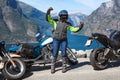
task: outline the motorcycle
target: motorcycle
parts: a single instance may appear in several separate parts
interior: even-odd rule
[[[26,69],[26,67],[23,61],[17,58],[15,58],[11,57],[9,53],[6,51],[5,46],[5,41],[1,41],[0,44],[0,69],[2,73],[2,74],[6,79],[15,80],[13,79],[17,80],[21,78],[22,78],[25,73]]]
[[[51,63],[51,59],[52,51],[53,47],[52,46],[53,38],[51,37],[46,37],[45,35],[41,36],[40,35],[39,33],[36,38],[38,42],[38,44],[37,42],[35,46],[34,46],[27,43],[18,43],[16,46],[9,48],[9,51],[14,53],[17,52],[17,54],[21,56],[23,60],[26,64],[28,71],[30,67],[34,64],[46,64]],[[67,54],[68,64],[70,65],[74,65],[78,63],[77,57],[75,55],[69,47],[68,46],[66,50]],[[57,59],[58,62],[61,58],[60,54]],[[59,55],[60,53],[62,51],[59,51]]]
[[[119,60],[120,58],[120,40],[119,35],[120,37],[120,31],[116,30],[109,29],[108,31],[111,31],[111,33],[109,37],[106,36],[106,35],[99,33],[92,33],[92,37],[89,37],[86,43],[87,46],[90,46],[94,40],[95,41],[96,41],[102,44],[104,46],[102,47],[96,48],[91,51],[90,56],[90,62],[94,69],[97,70],[102,70],[107,68],[108,67],[108,63],[112,62],[113,61]]]

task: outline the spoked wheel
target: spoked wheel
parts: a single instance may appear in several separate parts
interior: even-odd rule
[[[97,48],[93,50],[90,55],[90,60],[91,64],[94,68],[96,70],[102,70],[106,68],[107,68],[108,64],[108,59],[105,58],[104,53],[105,49],[101,48]]]
[[[2,72],[3,76],[5,76],[5,78],[15,80],[13,79],[18,79],[23,78],[21,77],[25,74],[26,68],[25,64],[22,60],[15,58],[13,58],[14,64],[15,62],[16,67],[14,67],[10,61],[5,62],[4,69],[3,67]]]
[[[70,65],[74,65],[78,63],[77,57],[75,55],[70,48],[67,48],[66,53],[67,51],[67,56],[69,66]]]

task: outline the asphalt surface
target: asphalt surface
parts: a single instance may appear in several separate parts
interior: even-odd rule
[[[89,61],[89,58],[79,58],[78,61],[79,59],[79,63],[77,65],[71,66],[68,65],[68,69],[69,69],[66,73],[62,73],[61,70],[61,63],[60,61],[57,65],[56,72],[53,74],[50,73],[50,64],[45,65],[47,66],[42,65],[38,65],[38,64],[33,66],[31,69],[31,71],[26,73],[22,80],[120,80],[120,61],[110,63],[107,69],[103,70],[99,70],[99,71],[94,70]],[[0,75],[0,80],[2,80],[2,78],[3,78],[1,74]]]

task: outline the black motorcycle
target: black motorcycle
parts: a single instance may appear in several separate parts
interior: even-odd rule
[[[102,47],[96,48],[92,50],[90,56],[90,60],[91,64],[95,70],[102,70],[108,67],[108,63],[112,61],[114,61],[120,59],[120,31],[114,30],[110,30],[111,32],[110,37],[107,37],[106,35],[99,33],[92,33],[92,37],[90,37],[87,41],[89,44],[90,42],[89,46],[93,41],[101,42],[100,43],[105,47]]]
[[[2,41],[0,43],[0,69],[2,73],[2,74],[5,78],[6,79],[15,80],[13,79],[17,80],[21,78],[22,78],[25,73],[26,69],[25,63],[21,60],[16,58],[12,58],[8,52],[6,51],[5,47],[5,43],[6,42]]]

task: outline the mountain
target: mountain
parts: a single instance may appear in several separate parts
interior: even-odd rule
[[[107,35],[109,34],[106,30],[106,28],[110,28],[120,30],[120,26],[119,28],[120,24],[120,0],[112,0],[101,4],[101,6],[94,11],[84,20],[85,24],[85,25],[82,31],[80,32],[86,35],[90,35],[92,33],[97,32],[102,33]]]
[[[0,38],[1,40],[5,40],[7,43],[14,42],[18,40],[27,41],[32,41],[34,40],[34,36],[37,29],[37,28],[36,24],[29,19],[23,14],[22,10],[18,4],[19,3],[15,0],[1,0],[0,3],[0,31],[1,29],[0,34]]]
[[[33,7],[22,2],[19,2],[19,4],[24,14],[33,22],[37,25],[37,32],[39,32],[43,34],[45,34],[51,36],[52,34],[52,27],[46,20],[46,13],[43,12]]]
[[[87,15],[83,14],[79,12],[70,12],[69,14],[69,18],[73,26],[77,26],[81,23],[79,22],[85,19],[86,17],[87,19]]]
[[[1,0],[0,3],[0,31],[1,29],[0,34],[0,39],[3,40],[4,40],[8,43],[15,43],[17,41],[28,42],[32,42],[36,41],[35,36],[35,35],[37,32],[41,32],[41,33],[45,32],[49,33],[49,29],[47,32],[47,30],[50,25],[45,19],[45,13],[42,12],[34,8],[33,7],[18,1],[14,0]]]

